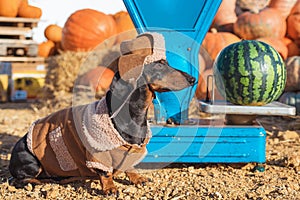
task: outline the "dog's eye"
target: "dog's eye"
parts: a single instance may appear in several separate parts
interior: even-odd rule
[[[162,78],[162,77],[160,73],[159,73],[155,75],[155,79],[157,80],[161,80]]]
[[[155,69],[159,70],[163,68],[163,66],[160,62],[158,65],[157,63],[154,67]]]

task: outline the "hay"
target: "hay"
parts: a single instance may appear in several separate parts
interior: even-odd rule
[[[120,55],[119,50],[117,45],[111,49],[104,49],[100,46],[93,51],[87,52],[83,52],[61,51],[58,55],[48,58],[48,67],[44,85],[42,99],[45,105],[50,108],[54,107],[58,109],[64,107],[72,105],[72,101],[75,90],[76,99],[82,99],[77,96],[82,94],[82,97],[89,97],[82,102],[86,103],[94,99],[89,98],[95,91],[93,91],[92,87],[82,89],[82,86],[78,85],[76,81],[81,75],[90,70],[98,66],[105,66],[110,68],[114,71],[117,71],[115,64],[114,64]],[[106,93],[104,91],[100,94],[104,95]],[[75,104],[79,104],[78,102]]]

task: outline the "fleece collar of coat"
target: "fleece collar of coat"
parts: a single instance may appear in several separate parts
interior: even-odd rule
[[[114,125],[108,113],[108,110],[105,97],[101,99],[101,100],[88,105],[83,114],[82,118],[81,127],[81,131],[77,131],[80,138],[83,143],[88,149],[91,152],[108,151],[119,147],[124,145],[128,145],[137,147],[141,147],[147,145],[143,143],[143,144],[139,145],[135,144],[130,144],[122,138],[118,132],[114,127]],[[147,124],[148,128],[147,129],[146,138],[151,138],[151,133],[150,129],[149,124]],[[145,138],[144,142],[148,142],[149,140]],[[77,116],[74,116],[75,121]],[[79,125],[79,122],[75,123]]]

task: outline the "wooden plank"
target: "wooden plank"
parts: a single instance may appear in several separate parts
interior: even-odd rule
[[[34,18],[29,18],[13,17],[0,17],[0,22],[17,22],[32,23],[37,23],[41,20],[40,19]]]
[[[19,42],[13,43],[6,43],[2,42],[1,44],[0,42],[0,56],[29,56],[34,57],[32,56],[37,56],[38,52],[38,45],[37,43],[33,43],[25,44]]]
[[[45,62],[45,58],[41,57],[21,57],[9,56],[5,56],[1,57],[0,55],[0,62]]]
[[[12,74],[17,74],[15,73],[24,74],[46,74],[46,70],[48,65],[47,63],[11,63],[12,70]]]
[[[10,27],[0,26],[0,35],[23,35],[30,34],[32,30],[31,28],[27,27]]]
[[[23,44],[25,45],[38,44],[36,41],[32,40],[25,40],[19,39],[21,40],[17,39],[0,39],[0,44]]]

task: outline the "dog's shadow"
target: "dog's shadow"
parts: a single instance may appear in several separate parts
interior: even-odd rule
[[[67,188],[70,186],[74,188],[74,192],[75,191],[79,193],[83,193],[82,192],[83,189],[84,191],[92,196],[96,196],[100,195],[103,196],[107,196],[103,191],[101,187],[100,181],[96,179],[89,179],[91,180],[81,181],[76,181],[69,183],[68,183],[61,185],[66,188]],[[114,181],[120,184],[128,186],[132,184],[129,182],[131,181],[120,178],[116,177],[118,178],[114,178]],[[99,185],[97,186],[95,188],[95,185]]]

